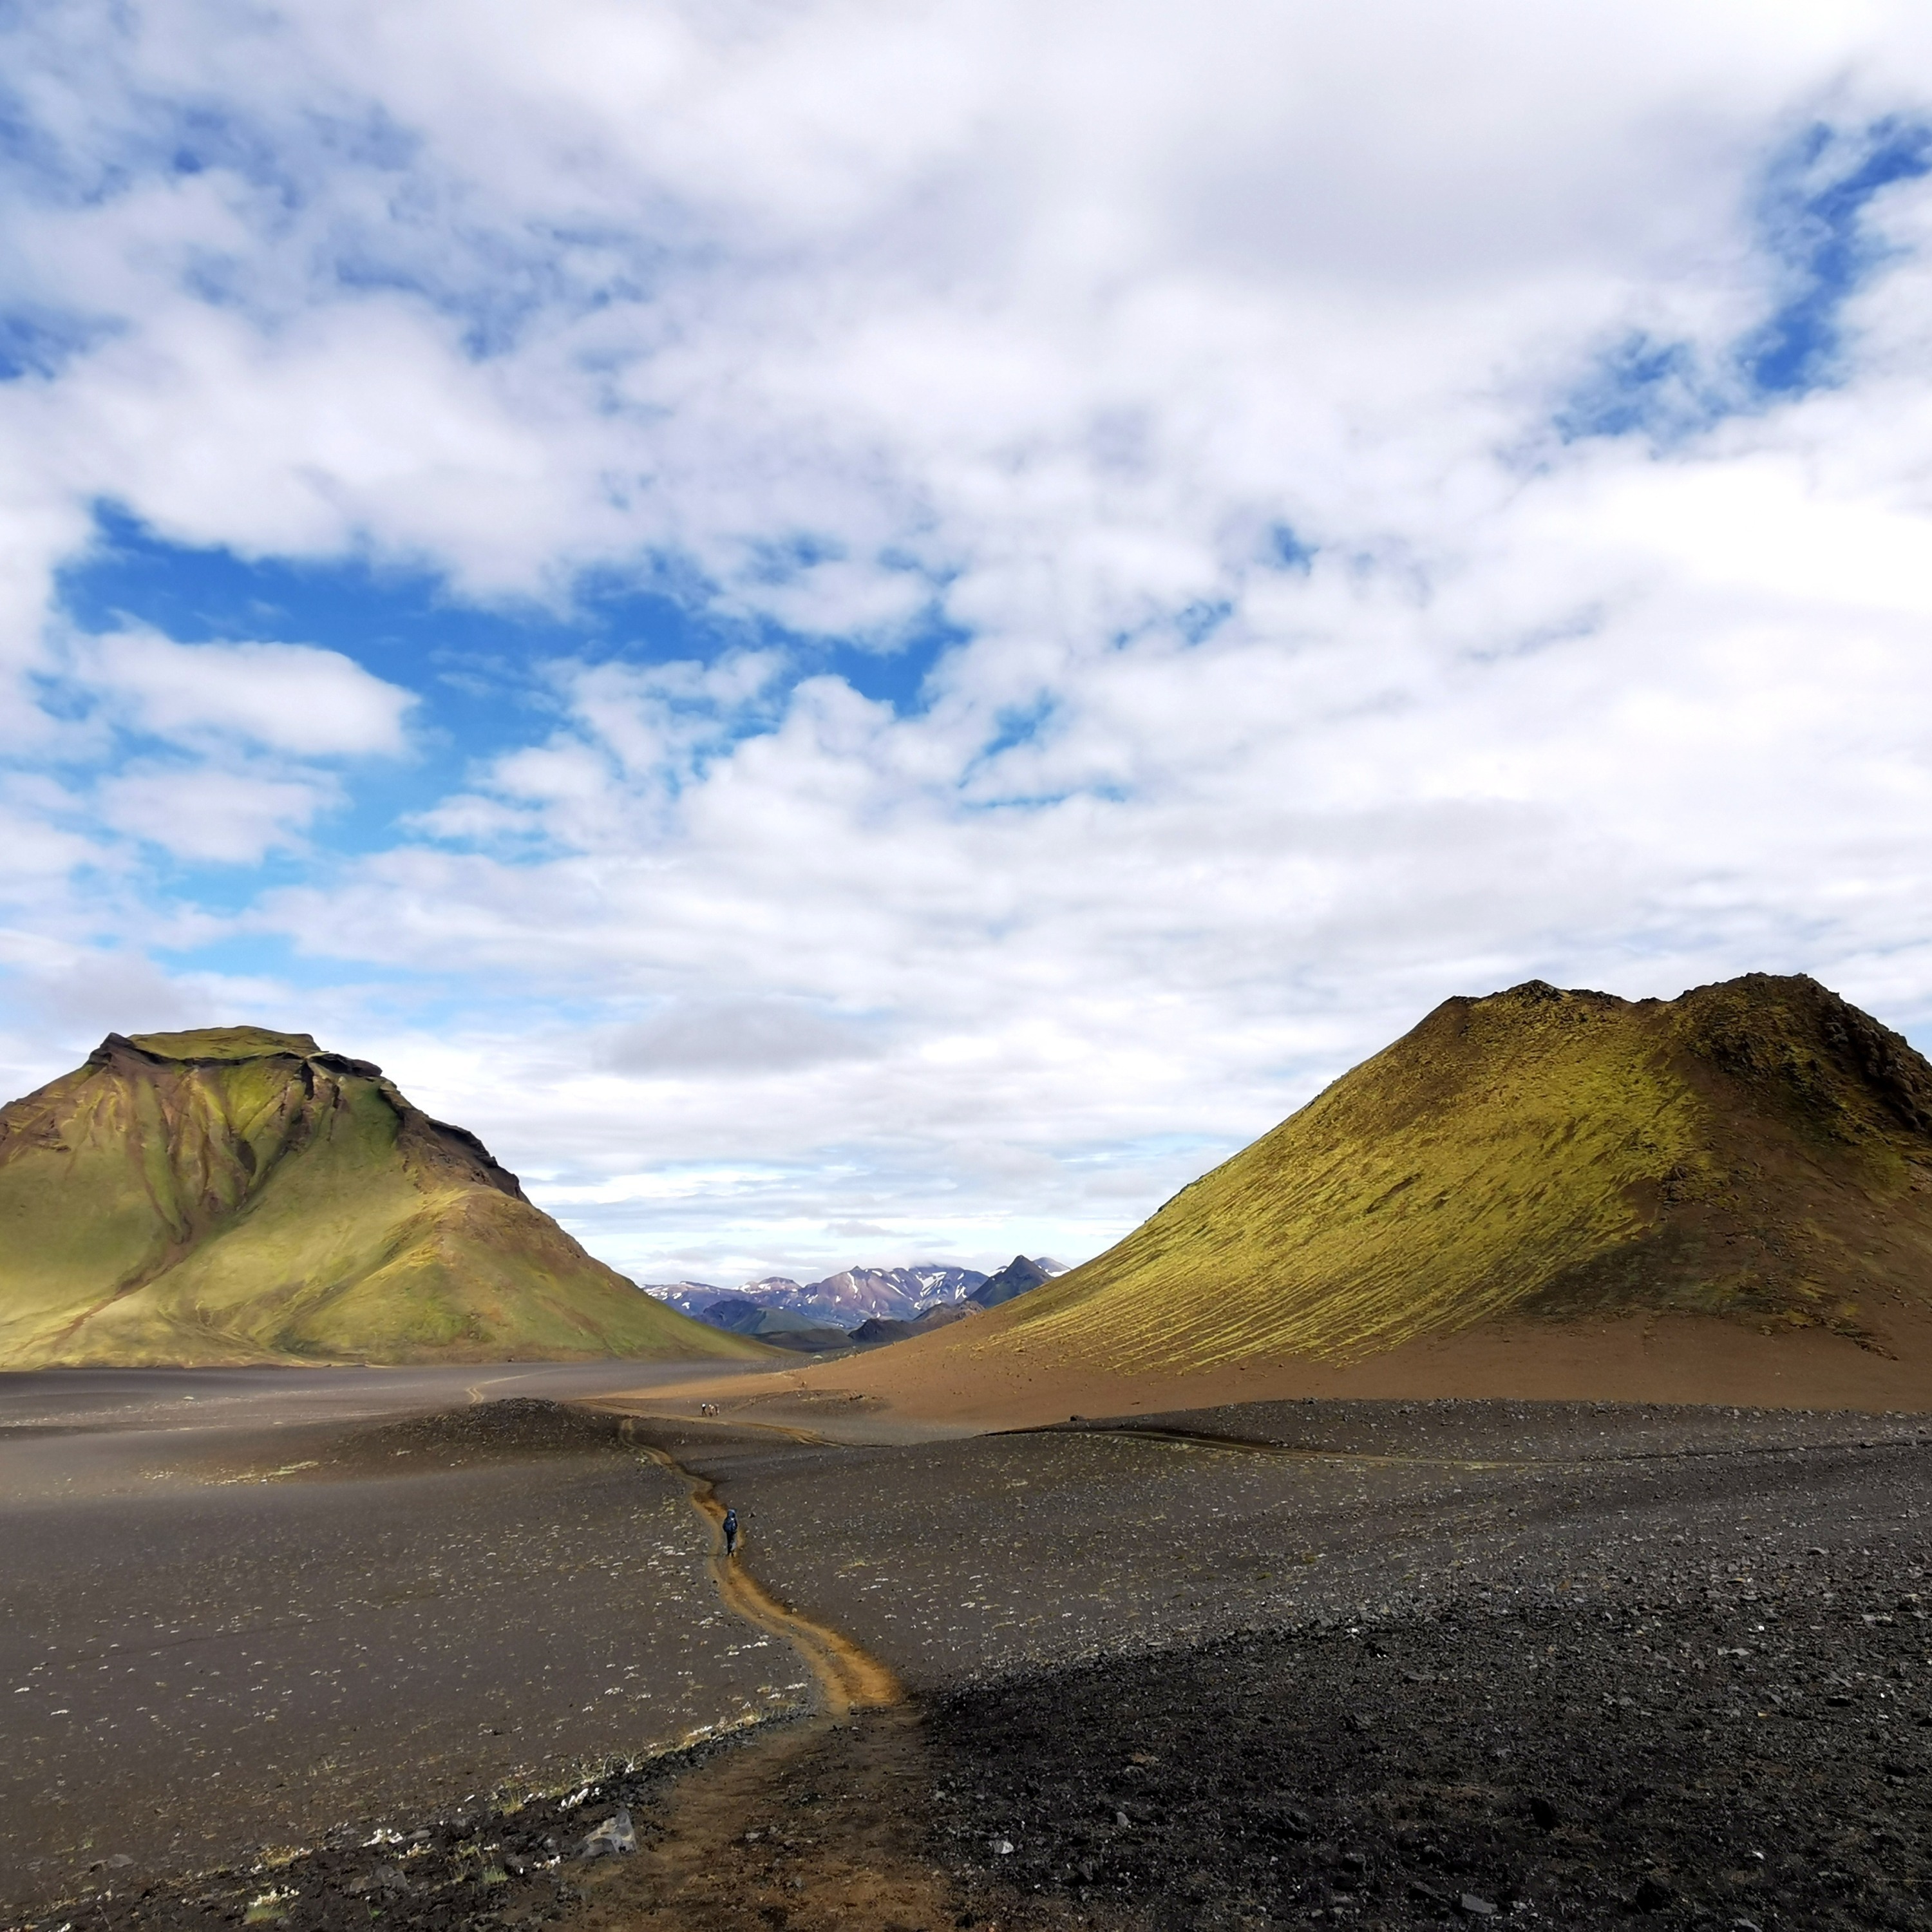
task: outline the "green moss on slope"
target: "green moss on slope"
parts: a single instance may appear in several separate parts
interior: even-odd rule
[[[0,1111],[0,1364],[620,1358],[676,1359],[764,1355],[760,1345],[691,1322],[602,1264],[524,1198],[518,1183],[472,1136],[423,1116],[370,1064],[320,1052],[309,1036],[226,1028],[106,1040],[84,1067]]]
[[[1879,1290],[1932,1300],[1932,1069],[1900,1039],[1810,980],[1752,976],[1661,1003],[1530,985],[1482,1000],[1454,999],[1242,1153],[1190,1186],[1112,1250],[1023,1299],[1011,1322],[975,1345],[1125,1369],[1192,1366],[1290,1352],[1346,1360],[1508,1313],[1554,1318],[1636,1306],[1716,1312],[1767,1325],[1822,1323],[1860,1333],[1859,1296]]]

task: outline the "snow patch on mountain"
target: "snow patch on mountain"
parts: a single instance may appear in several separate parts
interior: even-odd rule
[[[770,1309],[794,1311],[819,1322],[849,1330],[869,1320],[913,1321],[932,1308],[964,1304],[991,1278],[979,1270],[934,1263],[919,1263],[904,1267],[880,1268],[854,1266],[808,1284],[778,1274],[753,1280],[728,1288],[690,1281],[644,1283],[644,1291],[702,1320],[712,1305],[728,1299]],[[1036,1257],[1032,1262],[1046,1277],[1065,1272],[1065,1266],[1047,1257]]]

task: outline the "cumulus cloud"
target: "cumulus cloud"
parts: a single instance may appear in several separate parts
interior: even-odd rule
[[[1087,1252],[1441,997],[1538,974],[1640,994],[1754,967],[1814,970],[1898,1023],[1932,1023],[1928,578],[1932,34],[1922,8],[1507,4],[1450,18],[1418,0],[1172,7],[638,8],[566,0],[531,22],[442,4],[74,6],[16,20],[10,64],[32,128],[8,177],[15,371],[0,387],[0,662],[23,771],[16,917],[38,944],[113,946],[157,924],[201,947],[282,944],[309,998],[445,1114],[472,1124],[620,1264],[656,1274],[835,1265],[863,1227],[884,1258]],[[329,809],[364,782],[322,761],[394,755],[437,722],[384,663],[281,642],[188,644],[134,628],[78,647],[51,612],[102,500],[167,538],[254,557],[360,558],[442,573],[452,600],[521,600],[566,622],[586,581],[646,584],[710,626],[710,651],[585,640],[502,700],[458,780],[395,829],[329,850]],[[182,904],[129,848],[283,869],[239,914]],[[100,721],[180,748],[134,765]],[[97,709],[34,701],[77,674]]]
[[[237,736],[255,745],[309,757],[394,755],[405,748],[404,719],[417,700],[414,694],[379,679],[340,652],[275,641],[182,644],[152,632],[138,631],[88,638],[80,650],[87,682],[140,730],[164,738],[192,740],[210,735]]]
[[[142,764],[103,782],[99,788],[100,816],[112,830],[154,845],[179,858],[232,865],[258,862],[272,849],[294,844],[321,809],[333,801],[332,790],[325,782],[203,767],[176,769]]]

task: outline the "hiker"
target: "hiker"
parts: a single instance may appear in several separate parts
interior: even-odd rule
[[[727,1558],[734,1556],[739,1533],[739,1524],[735,1508],[727,1510],[722,1526]]]

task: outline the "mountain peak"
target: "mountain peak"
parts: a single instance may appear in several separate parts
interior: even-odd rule
[[[1010,1262],[973,1290],[967,1298],[982,1308],[1000,1306],[1046,1283],[1057,1274],[1065,1271],[1046,1257],[1030,1258],[1022,1253],[1016,1255]]]
[[[433,1120],[410,1103],[373,1064],[322,1050],[310,1035],[236,1026],[106,1038],[82,1067],[0,1110],[0,1367],[52,1364],[710,1356],[763,1352],[674,1314],[592,1257],[525,1198],[517,1180],[468,1130]]]
[[[1813,1327],[1869,1342],[1881,1305],[1932,1307],[1932,1066],[1898,1034],[1809,976],[1750,974],[1659,1000],[1556,988],[1536,980],[1480,998],[1454,998],[1250,1147],[1187,1187],[1113,1250],[1027,1296],[1001,1333],[1097,1366],[1202,1367],[1270,1354],[1351,1360],[1504,1316],[1558,1322],[1635,1310],[1718,1316],[1773,1334]]]

